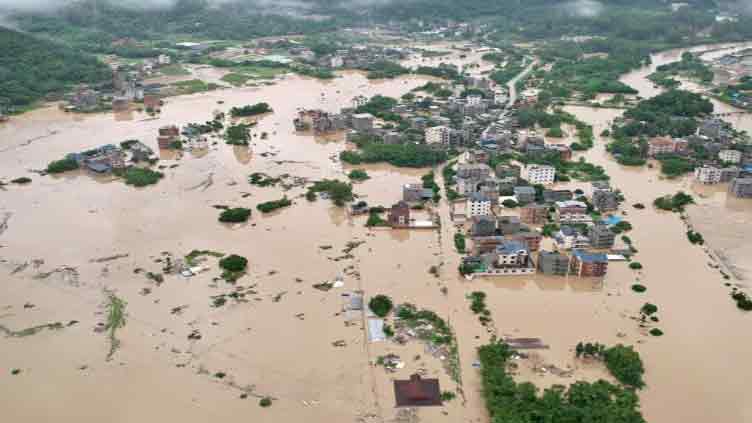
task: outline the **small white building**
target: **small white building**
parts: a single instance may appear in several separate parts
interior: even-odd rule
[[[467,200],[467,215],[469,219],[476,216],[484,216],[491,215],[491,200],[485,196],[476,193],[476,194],[470,196]]]
[[[449,144],[450,140],[450,128],[443,126],[437,126],[435,127],[430,127],[425,129],[425,140],[427,144]]]
[[[741,151],[735,150],[721,150],[718,155],[719,159],[724,162],[737,164],[741,162],[742,155]]]
[[[534,184],[549,185],[554,183],[555,177],[555,168],[547,165],[536,165],[534,164],[525,166],[521,171],[520,177],[528,181],[529,183]]]
[[[481,104],[483,99],[483,97],[479,95],[468,95],[467,98],[467,105],[472,106],[477,106]]]
[[[160,54],[157,59],[157,63],[160,65],[168,65],[171,63],[171,59],[170,56],[164,54]]]
[[[332,56],[330,60],[330,66],[333,68],[340,68],[344,65],[344,61],[343,57],[339,56]]]
[[[721,169],[710,166],[703,166],[695,169],[695,179],[699,182],[705,184],[716,184],[720,182],[722,178],[722,173]]]

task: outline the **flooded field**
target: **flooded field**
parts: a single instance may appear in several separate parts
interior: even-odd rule
[[[3,367],[0,404],[11,421],[122,422],[162,420],[191,422],[222,421],[431,422],[487,422],[480,392],[475,350],[493,335],[542,338],[550,347],[520,362],[519,377],[542,387],[608,377],[602,366],[574,361],[573,347],[580,341],[634,344],[645,361],[647,388],[640,394],[648,422],[752,422],[752,401],[746,388],[752,369],[744,364],[752,352],[752,343],[738,336],[750,319],[735,308],[708,252],[687,242],[685,224],[674,214],[625,207],[643,271],[635,272],[624,263],[613,263],[605,280],[533,276],[466,281],[457,275],[459,256],[454,250],[448,204],[443,200],[436,209],[444,224],[437,231],[367,230],[364,217],[354,217],[324,199],[308,203],[301,185],[284,190],[251,186],[246,179],[253,171],[311,179],[344,178],[349,169],[336,159],[345,146],[340,137],[320,138],[294,132],[292,121],[300,107],[337,111],[358,94],[399,96],[428,80],[416,77],[369,82],[362,73],[350,72],[328,83],[292,75],[268,87],[226,89],[198,95],[170,98],[158,120],[136,112],[125,116],[64,114],[53,107],[37,110],[0,125],[0,178],[32,177],[27,186],[8,185],[0,194],[0,325],[14,331],[62,321],[62,328],[0,338]],[[134,138],[154,147],[159,126],[210,120],[213,111],[264,101],[274,109],[252,132],[270,134],[266,141],[256,136],[248,148],[227,146],[222,140],[199,153],[162,153],[165,178],[157,186],[135,189],[115,180],[75,172],[56,177],[31,173],[67,153]],[[600,138],[584,157],[605,168],[630,205],[683,189],[697,192],[699,205],[688,212],[713,250],[722,250],[738,269],[749,269],[749,235],[711,230],[730,221],[748,222],[752,205],[728,201],[724,191],[703,193],[688,180],[663,180],[655,169],[622,167],[610,159]],[[346,320],[343,293],[389,294],[397,303],[410,302],[437,313],[451,324],[458,342],[460,384],[443,369],[443,362],[415,339],[406,344],[367,342],[363,319]],[[195,249],[241,254],[249,259],[249,274],[232,286],[218,279],[217,259],[208,258],[209,271],[189,278],[168,274],[161,283],[147,277],[148,272],[160,272],[168,258],[182,257]],[[422,408],[413,416],[394,408],[393,378],[403,379],[418,371],[439,378],[443,391],[458,392],[458,398],[438,408]],[[364,167],[372,178],[355,186],[354,192],[371,204],[388,206],[400,198],[402,184],[418,182],[428,169],[398,169],[384,164]],[[111,343],[99,324],[107,320],[109,293],[127,301],[126,325],[117,332],[119,347],[107,361]],[[599,134],[622,110],[567,107]],[[488,331],[469,310],[468,292],[485,290],[496,330]],[[645,301],[658,305],[662,338],[649,337],[634,318]],[[252,207],[255,213],[247,224],[228,226],[218,223],[216,205]],[[265,216],[255,211],[255,205],[284,195],[296,204]],[[393,374],[374,364],[379,355],[398,354],[406,366]],[[646,97],[649,93],[646,69],[624,77]],[[323,291],[312,286],[340,276],[345,286]],[[637,281],[649,288],[645,294],[635,294],[629,287]],[[260,397],[272,397],[273,407],[259,408]],[[216,307],[218,295],[228,302]]]

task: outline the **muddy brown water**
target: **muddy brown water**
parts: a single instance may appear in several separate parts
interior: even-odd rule
[[[640,393],[647,420],[673,422],[743,422],[752,419],[746,385],[752,371],[745,363],[752,346],[740,336],[750,317],[736,310],[706,251],[687,242],[684,225],[675,214],[625,208],[644,271],[635,274],[623,263],[613,264],[605,281],[535,276],[464,281],[455,274],[460,256],[454,252],[448,206],[444,201],[436,208],[444,224],[439,231],[366,230],[364,217],[354,218],[323,199],[310,203],[299,197],[305,189],[257,188],[245,181],[252,172],[313,178],[341,178],[349,169],[334,158],[347,146],[335,139],[295,133],[291,124],[298,107],[338,110],[357,94],[398,96],[428,79],[411,77],[388,81],[368,81],[361,73],[351,72],[328,83],[292,76],[269,87],[232,89],[169,99],[157,121],[135,111],[125,120],[108,115],[69,115],[50,107],[29,113],[0,126],[0,177],[7,179],[28,175],[34,180],[30,186],[9,186],[0,193],[0,216],[11,213],[0,247],[0,324],[16,329],[58,321],[79,320],[77,325],[24,338],[0,338],[3,365],[0,404],[11,421],[147,421],[159,419],[204,422],[213,417],[229,421],[391,421],[395,416],[391,380],[419,371],[440,379],[444,391],[457,386],[419,342],[366,344],[362,320],[348,327],[341,313],[344,293],[361,288],[368,295],[384,293],[435,311],[448,320],[457,333],[464,395],[442,408],[420,409],[418,417],[426,421],[486,421],[475,362],[475,348],[491,338],[468,308],[467,293],[483,289],[499,335],[542,338],[551,348],[520,364],[519,378],[544,386],[608,377],[603,367],[574,361],[573,346],[580,341],[635,344],[647,365],[647,388]],[[163,125],[206,121],[214,111],[260,101],[269,102],[276,112],[261,119],[254,133],[269,132],[269,140],[256,139],[248,149],[216,143],[200,153],[162,154],[166,177],[157,186],[135,189],[113,179],[75,172],[55,177],[28,173],[69,152],[134,138],[156,147],[156,130]],[[238,281],[248,300],[211,308],[211,296],[231,293],[236,287],[211,280],[219,274],[215,258],[206,262],[212,270],[189,279],[169,274],[159,287],[133,269],[160,272],[162,251],[182,256],[195,248],[242,254],[250,260],[249,274]],[[650,203],[659,195],[693,187],[690,180],[664,181],[655,170],[620,167],[607,156],[602,139],[584,156],[607,168],[614,184],[625,192],[627,203]],[[389,205],[401,196],[401,184],[418,182],[427,169],[399,169],[386,165],[368,165],[369,180],[355,185],[355,192],[372,204]],[[118,334],[121,344],[112,361],[104,361],[109,347],[105,335],[92,331],[104,319],[105,288],[127,301],[127,324]],[[728,219],[732,212],[749,217],[749,204],[728,201],[723,191],[710,189],[688,213],[699,227],[705,208],[710,227]],[[225,226],[217,222],[216,204],[249,207],[284,195],[294,199],[295,206],[265,216],[255,212],[248,224]],[[658,305],[662,338],[649,338],[631,318],[646,300]],[[568,110],[595,126],[596,135],[621,111],[572,107]],[[398,353],[407,365],[393,375],[369,364],[385,353]],[[344,273],[345,287],[322,292],[311,286]],[[42,279],[34,276],[63,266],[76,267],[78,283],[58,272]],[[575,371],[570,378],[531,369],[541,363]],[[341,258],[348,241],[366,241],[352,252],[353,258]],[[257,395],[276,398],[271,409],[259,408]],[[646,294],[634,294],[629,286],[637,280],[648,287]],[[709,230],[701,230],[713,250],[721,248]],[[128,257],[97,263],[93,259],[128,253]],[[44,260],[11,275],[18,266],[36,259]],[[737,248],[748,248],[749,242],[736,236]],[[439,266],[439,278],[428,273],[430,266]],[[735,262],[742,267],[750,256],[740,255]],[[201,334],[200,341],[187,338],[194,330]],[[241,387],[252,394],[241,401]],[[347,347],[331,346],[342,339]]]

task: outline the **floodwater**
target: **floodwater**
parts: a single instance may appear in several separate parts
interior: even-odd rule
[[[467,281],[457,276],[459,256],[454,250],[448,204],[442,201],[436,209],[444,224],[438,231],[366,230],[364,217],[353,217],[322,199],[311,203],[300,197],[305,188],[258,188],[245,181],[252,172],[308,178],[343,178],[350,169],[335,158],[346,146],[337,138],[295,133],[291,122],[300,107],[336,111],[358,94],[399,96],[429,79],[416,77],[370,82],[361,73],[348,72],[341,78],[325,82],[294,76],[262,88],[235,88],[169,99],[158,120],[133,111],[130,121],[108,115],[70,115],[51,108],[33,111],[0,126],[0,179],[30,176],[34,181],[28,186],[7,185],[0,193],[0,325],[15,330],[56,322],[79,322],[63,329],[41,331],[32,336],[0,338],[3,359],[0,405],[10,421],[38,422],[149,421],[278,421],[383,422],[397,418],[391,381],[419,371],[439,379],[443,390],[463,393],[444,407],[419,409],[417,417],[427,422],[486,421],[474,351],[494,335],[541,338],[551,347],[520,362],[519,378],[544,386],[609,377],[601,365],[574,361],[573,350],[578,341],[631,344],[640,350],[647,367],[647,388],[640,393],[648,421],[673,422],[752,421],[746,385],[752,370],[743,364],[752,351],[752,345],[739,336],[748,317],[736,310],[706,251],[687,242],[684,224],[673,214],[625,208],[644,271],[635,274],[623,263],[613,263],[605,280],[535,277],[496,278]],[[30,173],[69,152],[134,138],[156,147],[156,130],[163,125],[207,121],[214,111],[264,101],[275,111],[261,118],[253,134],[269,133],[268,140],[255,137],[250,148],[231,147],[218,140],[203,152],[162,155],[165,177],[158,185],[135,190],[116,180],[74,172],[56,177]],[[442,360],[427,353],[419,342],[366,344],[362,318],[346,325],[342,293],[388,294],[398,303],[407,301],[432,310],[447,319],[457,334],[462,382],[456,385],[442,368]],[[196,248],[246,255],[250,272],[234,286],[213,279],[220,274],[215,258],[207,261],[210,271],[191,278],[168,274],[159,286],[144,275],[162,270],[165,252],[179,258]],[[655,170],[623,168],[608,158],[601,139],[585,157],[607,168],[615,186],[623,190],[628,202],[650,204],[656,196],[692,187],[688,180],[660,180]],[[418,182],[427,169],[399,169],[386,165],[368,165],[369,180],[355,185],[354,192],[371,204],[387,206],[401,198],[401,184]],[[105,318],[106,289],[127,301],[127,323],[117,334],[121,342],[111,361],[106,360],[109,345],[106,334],[93,331]],[[650,338],[632,318],[646,300],[658,305],[662,338]],[[495,329],[487,331],[470,311],[467,293],[485,290]],[[228,226],[218,223],[216,205],[254,207],[254,214],[247,224]],[[567,109],[602,130],[620,110],[573,108]],[[254,205],[285,195],[296,204],[266,216],[257,212]],[[407,365],[394,374],[372,364],[385,353],[397,353]],[[245,299],[212,308],[212,296],[242,292]],[[343,274],[344,287],[323,292],[311,286]],[[729,204],[722,192],[708,193],[690,213],[706,204]],[[275,403],[268,410],[258,406],[258,396],[271,396]],[[629,287],[638,279],[649,291],[635,295]],[[347,243],[365,241],[346,255]],[[736,204],[728,207],[747,214],[747,205]],[[701,230],[713,247],[711,233]],[[428,273],[436,265],[438,277]],[[345,348],[331,345],[344,340]]]

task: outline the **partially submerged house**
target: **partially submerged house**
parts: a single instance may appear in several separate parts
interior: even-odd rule
[[[409,407],[438,406],[442,406],[441,393],[438,379],[424,379],[418,374],[413,374],[409,380],[394,380],[394,388],[397,407]]]

